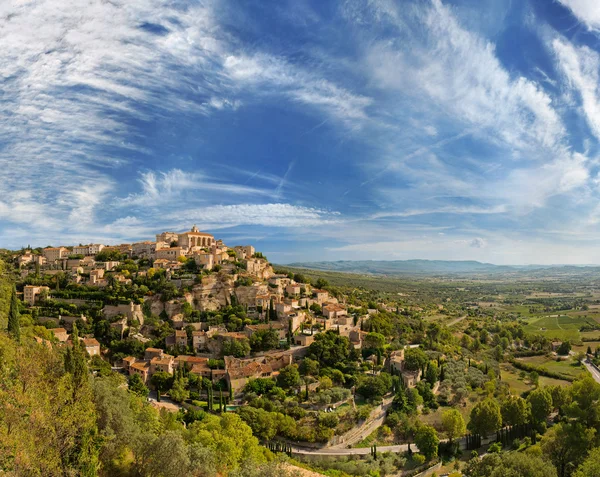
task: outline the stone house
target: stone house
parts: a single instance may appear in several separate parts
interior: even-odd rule
[[[48,293],[50,289],[46,286],[41,286],[25,285],[24,290],[24,301],[30,305],[35,305],[36,300],[42,292]]]
[[[347,309],[337,304],[327,304],[322,307],[322,315],[328,319],[334,319],[343,316],[347,315]]]
[[[94,338],[82,338],[81,341],[82,341],[87,352],[90,356],[100,355],[100,343]]]
[[[68,249],[64,247],[49,247],[42,250],[43,255],[49,263],[53,263],[56,261],[67,257],[70,253]]]
[[[64,328],[53,328],[51,330],[56,338],[61,342],[63,343],[67,341],[69,337],[68,338],[67,330]]]

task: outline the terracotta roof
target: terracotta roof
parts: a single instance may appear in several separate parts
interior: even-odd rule
[[[184,330],[176,330],[175,332],[175,336],[178,337],[183,337],[187,338],[187,332]]]
[[[209,374],[210,370],[210,369],[207,364],[203,364],[197,363],[199,364],[194,364],[190,370],[191,373],[196,374],[204,374],[208,372]]]
[[[96,346],[100,346],[100,343],[94,338],[85,338],[81,340],[84,342],[84,343],[86,347]]]
[[[181,355],[175,358],[175,362],[179,363],[182,362],[198,364],[206,363],[208,362],[208,358],[199,357],[186,355]]]
[[[129,356],[124,358],[123,357],[122,361],[125,362],[132,364],[133,363],[136,361],[136,358],[132,356]]]
[[[132,368],[137,369],[144,371],[148,370],[149,368],[149,363],[145,361],[138,361],[140,362],[136,362],[131,365]]]

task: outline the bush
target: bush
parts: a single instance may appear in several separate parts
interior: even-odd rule
[[[500,442],[496,442],[492,444],[491,444],[488,449],[488,453],[500,453],[502,449],[502,445]]]
[[[418,454],[414,454],[412,457],[413,462],[418,466],[419,466],[425,463],[426,459],[424,455],[417,453]]]

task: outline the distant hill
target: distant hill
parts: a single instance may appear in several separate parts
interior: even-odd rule
[[[369,260],[349,261],[296,262],[286,265],[291,267],[312,269],[316,270],[383,275],[439,275],[456,274],[460,275],[469,274],[488,274],[528,272],[551,269],[579,269],[583,267],[565,266],[537,265],[515,266],[497,265],[475,261],[461,261],[423,260],[418,259],[414,260],[378,261]]]

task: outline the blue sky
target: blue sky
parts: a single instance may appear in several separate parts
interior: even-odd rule
[[[600,263],[599,141],[600,137],[600,3],[586,0],[279,0],[229,1],[91,0],[0,2],[0,167],[0,246],[127,242],[149,238],[164,230],[186,230],[195,224],[231,245],[251,243],[277,263],[304,260],[371,259],[472,259],[502,264],[543,263]]]

